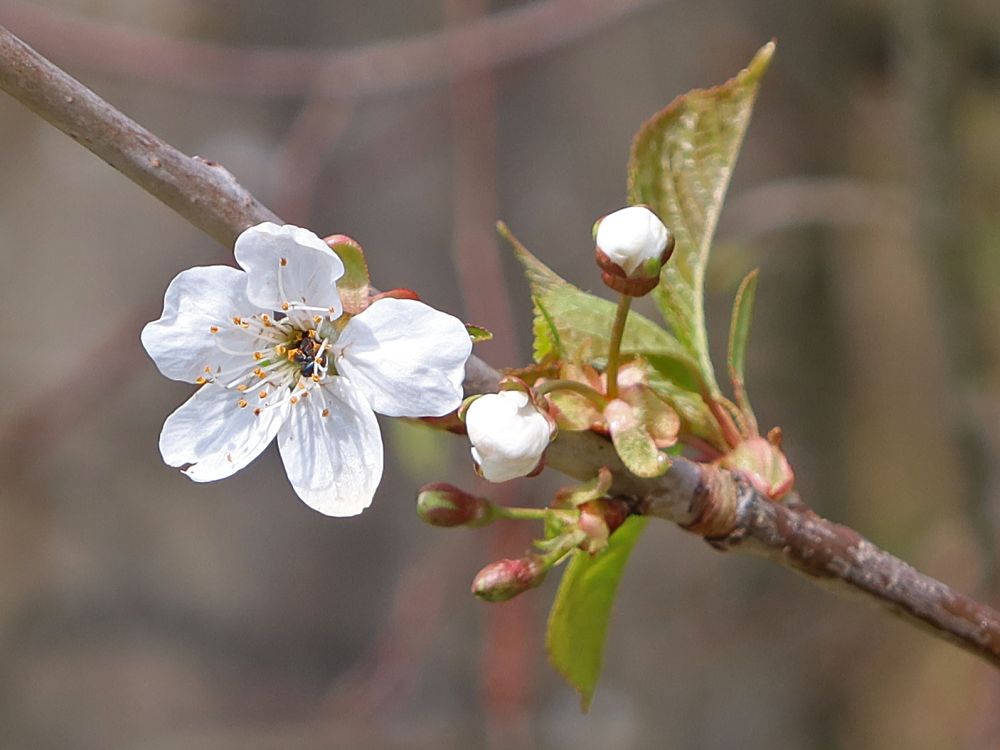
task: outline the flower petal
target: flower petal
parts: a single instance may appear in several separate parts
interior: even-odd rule
[[[336,282],[344,273],[344,267],[339,257],[317,236],[309,230],[290,225],[279,226],[268,221],[245,230],[236,240],[234,252],[238,264],[246,270],[248,277],[247,296],[257,305],[265,309],[288,312],[302,306],[324,310],[331,321],[341,315],[342,308]]]
[[[246,466],[266,448],[288,417],[289,405],[281,391],[274,391],[264,400],[210,383],[203,386],[166,419],[160,437],[160,448],[164,461],[171,466],[192,465],[183,472],[196,482],[212,481],[228,477]]]
[[[290,481],[299,497],[310,507],[328,516],[342,517],[357,515],[370,505],[382,475],[383,459],[381,435],[374,413],[362,394],[346,378],[334,377],[318,388],[311,389],[309,398],[301,399],[292,407],[289,420],[278,435],[278,446]]]
[[[256,309],[246,296],[246,273],[235,268],[225,266],[194,267],[181,272],[172,280],[165,293],[163,313],[159,319],[146,325],[141,334],[142,343],[162,374],[171,379],[192,383],[205,374],[206,366],[213,373],[242,365],[253,351],[268,345],[258,341],[253,333],[234,325],[233,318],[248,316]]]
[[[457,408],[461,403],[465,364],[471,352],[472,343],[463,323],[456,318],[417,301],[386,298],[374,303],[349,321],[334,346],[338,371],[350,379],[364,394],[376,412],[390,416],[403,417],[442,416]]]

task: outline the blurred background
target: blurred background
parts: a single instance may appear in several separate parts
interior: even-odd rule
[[[528,289],[492,229],[499,216],[554,269],[584,288],[599,288],[589,231],[594,218],[623,205],[628,143],[639,123],[681,92],[728,79],[772,36],[779,41],[731,189],[709,275],[709,317],[721,363],[731,295],[746,270],[762,267],[747,379],[763,428],[781,424],[804,500],[938,578],[997,605],[1000,587],[1000,5],[990,0],[701,0],[408,0],[50,0],[1,0],[0,21],[151,130],[185,151],[219,161],[286,220],[361,241],[378,287],[414,287],[429,303],[491,328],[498,336],[478,352],[497,366],[524,363],[530,354]],[[624,578],[610,633],[603,679],[590,716],[543,659],[544,617],[558,578],[507,606],[484,606],[466,592],[483,563],[524,551],[525,530],[436,530],[421,525],[413,511],[414,489],[440,479],[480,490],[460,439],[385,421],[387,473],[373,507],[355,519],[325,519],[296,500],[273,449],[231,480],[198,486],[161,463],[156,442],[163,419],[191,390],[161,377],[139,347],[139,328],[158,315],[168,280],[190,265],[232,262],[230,254],[14,101],[0,96],[0,317],[0,747],[37,749],[506,748],[854,748],[995,749],[1000,743],[1000,677],[982,663],[856,601],[842,600],[765,561],[721,554],[667,523],[649,527]],[[508,501],[543,504],[561,479],[547,475],[489,492]]]

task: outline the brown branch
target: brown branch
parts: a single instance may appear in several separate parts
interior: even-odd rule
[[[0,8],[0,23],[14,29],[65,64],[206,92],[225,95],[358,97],[388,93],[441,81],[448,76],[486,70],[573,41],[630,12],[652,4],[657,0],[545,0],[514,10],[471,21],[453,29],[335,52],[271,48],[244,49],[203,42],[173,39],[156,34],[79,19],[18,0],[6,0]],[[454,49],[463,50],[456,60]]]
[[[616,478],[613,491],[630,499],[637,512],[669,520],[707,539],[715,548],[761,555],[840,592],[861,594],[907,620],[1000,667],[1000,613],[923,574],[879,548],[852,530],[820,518],[799,502],[778,504],[755,492],[735,474],[678,457],[664,477],[643,480],[627,473],[609,442],[592,433],[562,433],[549,449],[548,465],[578,479],[591,479],[601,465],[611,468]],[[0,27],[0,86],[99,155],[194,224],[227,245],[246,225],[275,217],[221,169],[187,157],[145,131]],[[466,391],[471,394],[496,390],[499,373],[474,356],[467,367]],[[150,162],[169,156],[170,168],[150,168]]]

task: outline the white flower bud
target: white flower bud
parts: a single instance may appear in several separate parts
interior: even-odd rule
[[[502,482],[530,474],[538,465],[552,435],[552,425],[547,417],[532,403],[525,392],[512,390],[480,396],[470,404],[465,415],[465,422],[469,438],[472,444],[471,453],[484,478],[492,482]]]
[[[669,237],[668,230],[656,215],[645,206],[630,206],[614,212],[604,217],[598,225],[596,236],[597,247],[614,263],[631,276],[635,270],[651,259],[659,259],[667,248]]]

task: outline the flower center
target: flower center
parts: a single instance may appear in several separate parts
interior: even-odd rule
[[[303,332],[298,332],[299,336],[288,350],[286,355],[289,360],[299,367],[302,376],[307,377],[326,374],[328,362],[327,352],[329,347],[320,340],[316,331],[311,329]]]

